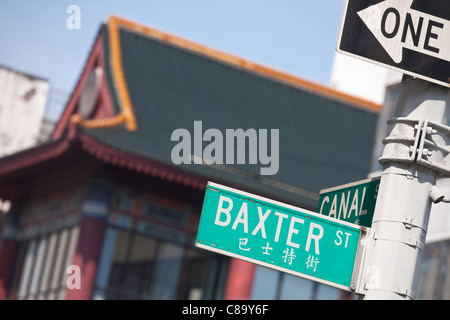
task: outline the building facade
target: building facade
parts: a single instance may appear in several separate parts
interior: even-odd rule
[[[212,181],[315,211],[321,189],[366,178],[370,170],[370,162],[379,105],[265,67],[117,17],[111,17],[100,29],[77,84],[49,141],[0,160],[0,199],[11,204],[5,217],[0,255],[0,299],[339,299],[350,297],[338,290],[245,262],[195,248],[194,243],[207,181]],[[81,286],[71,282],[78,273]]]

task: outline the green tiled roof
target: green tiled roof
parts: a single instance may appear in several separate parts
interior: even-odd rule
[[[366,178],[370,164],[377,114],[346,102],[243,69],[209,57],[157,40],[127,29],[120,29],[120,39],[122,54],[122,63],[126,82],[139,129],[134,132],[127,131],[123,126],[98,129],[81,128],[103,143],[133,154],[175,166],[171,160],[171,150],[178,142],[171,142],[171,134],[175,129],[184,128],[193,133],[194,120],[202,121],[203,129],[216,128],[225,133],[225,129],[279,129],[279,172],[272,176],[261,176],[259,172],[261,165],[228,165],[219,167],[202,165],[180,165],[184,170],[205,176],[212,180],[312,209],[316,209],[318,192],[322,189]],[[103,26],[102,31],[106,55],[109,51],[107,28]],[[110,91],[114,92],[110,73],[106,69],[110,84]],[[117,108],[117,99],[113,98]]]

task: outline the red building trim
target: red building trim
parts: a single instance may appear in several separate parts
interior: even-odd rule
[[[207,179],[184,171],[180,169],[145,158],[130,154],[124,151],[119,150],[101,143],[88,134],[78,131],[77,137],[82,144],[82,149],[89,154],[103,162],[137,171],[138,172],[150,175],[161,179],[191,187],[195,189],[205,190],[207,182]]]
[[[57,139],[63,135],[65,130],[70,124],[70,120],[73,115],[78,113],[76,110],[80,96],[86,81],[92,69],[97,66],[105,70],[104,53],[102,35],[99,33],[96,39],[82,73],[70,98],[59,121],[56,126],[52,136],[53,139]],[[108,88],[105,71],[102,73],[99,95],[99,100],[101,103],[97,106],[97,110],[95,112],[95,119],[103,119],[113,117],[115,114],[111,98],[111,94]]]
[[[70,149],[74,147],[75,142],[80,142],[83,151],[103,162],[142,173],[151,175],[151,176],[200,190],[204,190],[208,180],[198,175],[186,172],[184,170],[149,159],[128,153],[103,144],[88,134],[81,131],[73,124],[69,124],[66,137],[48,144],[24,151],[5,158],[0,160],[0,176],[8,174],[52,159],[62,155]]]
[[[106,220],[87,216],[83,216],[79,226],[80,230],[78,243],[73,257],[72,264],[79,267],[81,273],[80,276],[80,284],[81,288],[67,288],[66,295],[66,300],[90,300],[92,296],[99,261],[103,242],[103,237],[106,225]]]
[[[8,156],[0,160],[0,176],[40,163],[56,157],[64,153],[69,147],[71,143],[67,140],[58,140],[46,145],[41,146]]]

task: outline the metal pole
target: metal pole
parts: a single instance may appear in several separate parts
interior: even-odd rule
[[[419,164],[413,159],[409,161],[391,156],[384,157],[386,152],[392,155],[396,152],[403,152],[401,148],[409,148],[411,153],[411,146],[407,143],[410,139],[401,137],[402,124],[396,122],[390,129],[388,136],[393,143],[385,148],[381,162],[383,169],[371,231],[372,248],[366,271],[365,299],[416,299],[416,294],[431,206],[430,191],[435,184],[438,172],[432,168],[428,168]],[[417,119],[426,119],[447,125],[447,114],[449,106],[449,89],[422,80],[404,76],[401,86],[396,111],[396,117],[402,117],[407,121]],[[410,131],[419,130],[418,125],[409,127]]]

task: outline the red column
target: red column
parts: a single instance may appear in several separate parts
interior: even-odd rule
[[[5,300],[8,294],[7,289],[8,282],[10,278],[11,274],[11,269],[13,264],[13,260],[14,252],[16,248],[16,241],[8,239],[3,239],[2,244],[0,248],[0,300]]]
[[[72,264],[79,267],[80,273],[80,289],[74,288],[73,289],[67,288],[66,295],[66,300],[87,300],[91,299],[96,276],[98,263],[101,251],[104,232],[106,224],[105,220],[95,217],[83,216],[80,223],[79,240],[74,255]]]
[[[82,215],[79,227],[79,236],[77,246],[72,261],[72,265],[77,266],[80,274],[80,288],[66,286],[66,300],[91,300],[96,278],[98,265],[103,243],[103,239],[106,226],[106,221],[111,191],[111,186],[109,182],[101,180],[94,179],[87,185],[86,198],[84,201]],[[67,280],[72,276],[69,273]]]
[[[227,286],[225,292],[225,300],[246,300],[250,299],[251,291],[252,288],[255,269],[255,264],[241,260],[232,258],[231,260],[229,273],[228,278]]]

